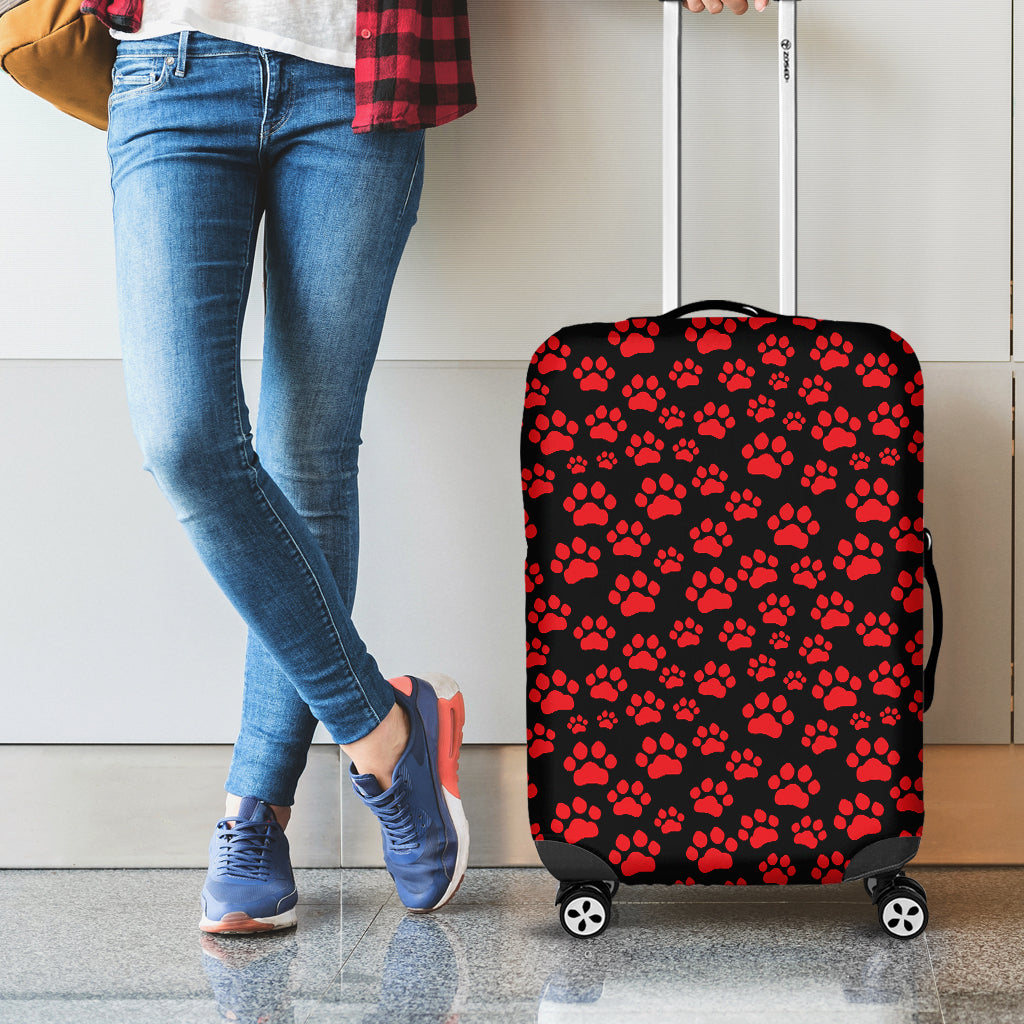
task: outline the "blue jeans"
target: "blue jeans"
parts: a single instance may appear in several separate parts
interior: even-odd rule
[[[424,132],[352,134],[354,71],[190,30],[146,40],[118,40],[107,141],[111,171],[119,327],[130,418],[148,470],[170,503],[201,560],[248,626],[241,725],[225,789],[290,806],[318,719],[339,744],[353,742],[371,732],[394,705],[393,691],[352,624],[358,549],[357,459],[364,399],[397,266],[416,217],[422,188]],[[266,314],[257,444],[253,442],[240,374],[240,340],[260,220],[265,213]]]

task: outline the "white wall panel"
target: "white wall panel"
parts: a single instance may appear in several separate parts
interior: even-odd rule
[[[206,571],[152,476],[142,470],[143,457],[132,432],[120,360],[7,360],[0,363],[0,475],[5,499],[0,507],[0,689],[4,704],[0,730],[1,743],[111,743],[232,742],[237,731],[245,641],[245,625]],[[258,364],[244,364],[243,381],[248,395],[258,394]]]
[[[232,743],[237,731],[246,633],[243,622],[208,574],[151,475],[144,471],[127,410],[120,361],[8,361],[0,364],[0,471],[8,499],[0,508],[3,585],[0,589],[0,688],[4,698],[0,743]],[[518,443],[526,363],[474,364],[380,362],[371,374],[362,433],[360,507],[363,537],[354,619],[386,676],[435,670],[451,673],[464,687],[469,707],[467,742],[521,742],[525,733],[523,537]],[[261,363],[244,362],[243,381],[259,451],[258,400]]]
[[[1010,741],[1012,544],[1013,514],[1011,475],[1010,363],[924,363],[925,425],[925,523],[933,534],[944,615],[944,635],[938,664],[934,704],[925,717],[925,740],[929,743],[1005,743]],[[926,603],[926,622],[931,620]]]
[[[0,246],[0,300],[4,318],[0,338],[0,358],[116,358],[120,355],[114,299],[114,265],[108,159],[105,152],[106,133],[63,113],[0,73],[0,136],[3,140],[0,168],[0,220],[4,244]]]
[[[425,185],[419,215],[396,281],[380,351],[382,359],[527,359],[538,335],[580,319],[615,319],[637,309],[659,312],[661,237],[661,8],[650,0],[514,0],[475,0],[471,5],[472,53],[480,107],[465,117],[427,133]],[[0,174],[0,222],[18,245],[0,247],[0,286],[6,322],[0,337],[0,358],[119,358],[109,175],[105,133],[63,114],[3,76],[0,80],[0,138],[9,140]],[[243,358],[260,358],[263,332],[262,274],[256,269],[243,332]]]
[[[650,0],[513,0],[475,0],[470,5],[474,68],[480,106],[466,117],[428,135],[427,179],[418,219],[397,276],[380,354],[383,359],[528,359],[540,340],[567,324],[585,320],[614,320],[641,311],[660,312],[661,204],[661,5]]]
[[[522,574],[525,559],[519,442],[526,363],[465,366],[440,363],[378,363],[370,380],[360,465],[361,538],[360,571],[353,619],[386,676],[439,670],[456,678],[465,693],[467,712],[466,738],[487,743],[519,743],[525,741],[525,594]]]

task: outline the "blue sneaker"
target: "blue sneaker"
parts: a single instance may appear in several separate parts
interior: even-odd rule
[[[432,674],[423,677],[405,676],[390,680],[397,702],[408,712],[411,737],[393,772],[393,785],[383,792],[373,774],[357,774],[352,763],[348,769],[354,790],[379,820],[382,829],[384,861],[405,907],[418,913],[436,909],[450,900],[461,883],[468,863],[469,831],[458,789],[458,761],[464,721],[464,702],[456,683],[446,675]]]
[[[249,933],[290,927],[296,924],[297,893],[289,857],[289,844],[269,805],[258,798],[243,797],[237,818],[220,819],[210,843],[210,863],[201,898],[203,909],[200,930],[213,933]]]

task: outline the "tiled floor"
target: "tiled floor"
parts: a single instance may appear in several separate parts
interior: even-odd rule
[[[553,902],[555,883],[543,870],[472,868],[454,901],[433,916],[408,915],[396,900],[389,878],[380,870],[306,870],[297,872],[301,899],[296,930],[253,937],[203,937],[196,927],[202,870],[0,871],[0,1021],[33,1024],[163,1021],[185,1024],[223,1020],[325,1024],[563,1022],[737,1024],[884,1022],[1024,1024],[1024,869],[943,869],[912,866],[909,872],[928,888],[930,920],[925,936],[905,942],[884,934],[860,882],[826,887],[736,889],[622,887],[614,901],[611,926],[595,940],[575,940],[562,931]]]

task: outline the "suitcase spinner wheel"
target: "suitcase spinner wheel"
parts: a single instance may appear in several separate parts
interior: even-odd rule
[[[883,928],[892,936],[903,939],[912,938],[921,933],[927,925],[928,917],[927,903],[922,887],[911,879],[903,877],[883,887],[876,898],[879,920]]]
[[[579,938],[592,938],[602,933],[608,926],[611,906],[611,894],[603,882],[596,882],[573,884],[563,892],[561,888],[555,902],[560,905],[560,919],[562,926],[569,934]]]

